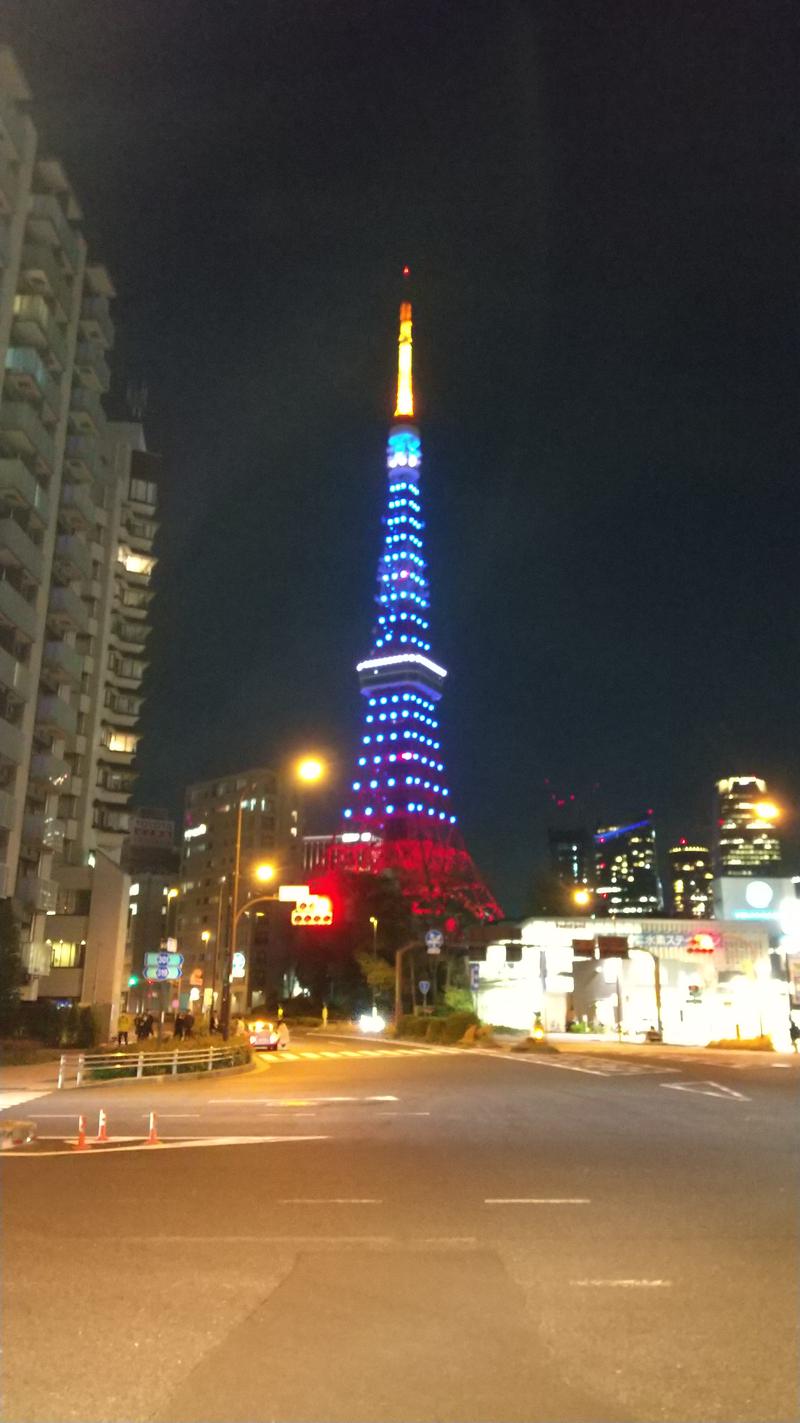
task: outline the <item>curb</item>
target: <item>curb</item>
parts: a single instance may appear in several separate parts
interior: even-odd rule
[[[179,1081],[183,1083],[196,1079],[205,1080],[208,1076],[219,1077],[225,1075],[240,1074],[258,1070],[255,1060],[238,1066],[212,1069],[210,1074],[206,1068],[190,1073],[173,1074],[172,1072],[144,1075],[140,1078],[128,1076],[117,1078],[107,1078],[96,1080],[85,1079],[78,1088],[74,1082],[66,1083],[60,1090],[54,1083],[42,1092],[42,1096],[59,1091],[82,1091],[86,1089],[111,1088],[128,1085],[137,1086],[141,1083],[162,1083],[166,1081]]]

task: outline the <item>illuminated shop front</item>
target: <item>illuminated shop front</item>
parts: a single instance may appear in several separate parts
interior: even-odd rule
[[[522,1029],[529,1028],[538,1012],[548,1032],[563,1032],[571,1021],[592,1030],[633,1038],[660,1027],[667,1042],[701,1045],[720,1038],[747,1038],[768,1034],[778,1048],[788,1047],[789,991],[778,956],[771,954],[767,925],[747,922],[703,921],[582,919],[571,920],[529,919],[520,924],[519,937],[489,943],[478,966],[477,1009],[484,1022]]]

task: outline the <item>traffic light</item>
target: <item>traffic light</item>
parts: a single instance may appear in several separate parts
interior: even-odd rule
[[[128,983],[128,987],[134,987],[138,985],[140,980],[138,975],[133,974],[129,976]]]
[[[291,924],[296,927],[303,926],[327,926],[333,923],[333,907],[331,899],[327,896],[313,894],[308,896],[307,900],[297,902],[291,913]]]

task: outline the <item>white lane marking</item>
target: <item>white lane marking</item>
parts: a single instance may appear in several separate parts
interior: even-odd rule
[[[710,1081],[698,1083],[664,1083],[658,1084],[663,1088],[730,1100],[731,1099],[750,1101],[751,1099],[742,1093],[723,1085]]]
[[[512,1061],[544,1067],[550,1067],[560,1070],[565,1070],[606,1077],[611,1075],[606,1071],[563,1063],[557,1063],[547,1059],[538,1057],[533,1054],[507,1054],[489,1050],[478,1049],[478,1055],[490,1055],[508,1061]]]
[[[330,1103],[334,1104],[358,1102],[395,1102],[399,1100],[395,1095],[381,1095],[379,1096],[322,1096],[286,1099],[271,1099],[271,1105],[276,1106],[295,1107]]]
[[[278,1200],[278,1204],[289,1205],[353,1205],[382,1204],[383,1200],[376,1198],[283,1198]]]
[[[590,1203],[589,1198],[485,1198],[483,1203],[494,1205],[581,1205]]]
[[[82,1158],[93,1156],[96,1160],[104,1155],[108,1156],[126,1152],[143,1150],[154,1154],[163,1150],[288,1142],[301,1142],[325,1140],[330,1138],[326,1135],[295,1135],[291,1136],[229,1136],[208,1138],[160,1140],[156,1145],[138,1139],[135,1144],[111,1148],[76,1150],[74,1140],[66,1141],[66,1150],[54,1151],[24,1152],[18,1148],[3,1153],[3,1160],[24,1158],[33,1160],[56,1156],[71,1158]]]
[[[426,1117],[431,1115],[430,1111],[383,1111],[376,1114],[381,1117],[413,1116],[416,1117],[424,1116]]]
[[[771,1063],[770,1066],[777,1069],[784,1069],[788,1070],[791,1064],[785,1063]]]
[[[200,1119],[201,1113],[165,1113],[160,1111],[157,1113],[159,1121],[164,1120],[187,1119]],[[145,1120],[149,1118],[149,1113],[143,1113],[142,1116]]]
[[[26,1104],[37,1099],[52,1094],[54,1086],[41,1090],[25,1089],[0,1091],[0,1112],[16,1106]]]
[[[581,1287],[643,1287],[647,1288],[658,1287],[670,1287],[673,1281],[661,1279],[582,1279],[569,1281],[571,1285]]]

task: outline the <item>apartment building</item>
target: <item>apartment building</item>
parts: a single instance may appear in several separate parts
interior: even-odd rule
[[[99,856],[117,863],[126,833],[146,654],[157,498],[156,457],[147,452],[141,425],[108,420],[102,401],[111,384],[108,357],[115,335],[109,307],[116,292],[105,268],[88,257],[80,203],[59,160],[39,153],[26,82],[9,48],[0,48],[0,896],[13,896],[21,927],[29,997],[46,993],[56,947],[50,922],[74,900],[75,867],[90,869]],[[94,952],[76,922],[73,939],[61,937],[60,959],[72,954],[76,971]],[[105,893],[127,896],[125,875],[97,875]],[[118,920],[114,906],[93,918],[106,926]],[[83,978],[79,994],[92,996]]]

